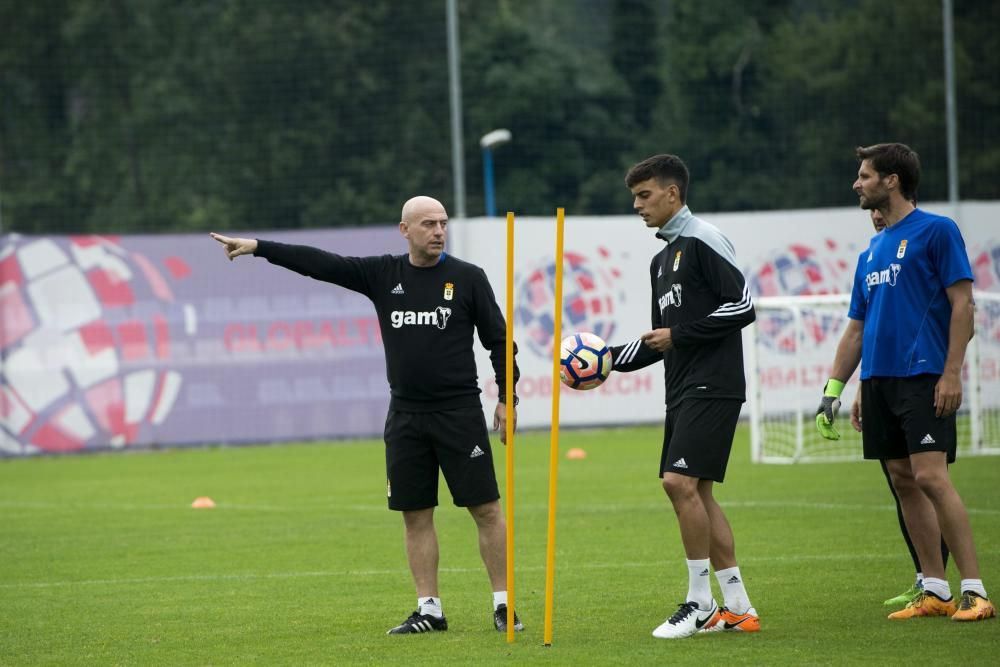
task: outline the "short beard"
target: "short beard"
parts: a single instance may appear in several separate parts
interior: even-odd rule
[[[873,210],[877,209],[882,210],[884,206],[888,203],[889,198],[888,193],[879,198],[869,197],[863,197],[859,204],[863,210]]]

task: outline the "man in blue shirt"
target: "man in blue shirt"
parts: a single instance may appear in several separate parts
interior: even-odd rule
[[[902,607],[914,600],[923,592],[923,569],[920,563],[919,558],[906,526],[902,508],[885,460],[881,459],[880,464],[895,503],[898,523],[903,538],[915,568],[915,582],[907,591],[888,599],[883,603],[888,607]],[[851,408],[851,425],[858,433],[862,432],[862,412],[861,408],[862,390],[855,393],[855,398]],[[874,208],[869,211],[875,234],[885,229],[886,224],[881,212]],[[941,551],[944,567],[947,567],[948,558],[950,553],[946,544],[942,538],[941,543]],[[866,266],[870,249],[866,248],[859,256],[859,266]]]
[[[890,620],[949,615],[956,621],[984,620],[996,615],[981,580],[967,511],[950,479],[947,464],[954,460],[956,447],[956,413],[962,401],[961,372],[967,343],[973,332],[972,272],[959,229],[952,220],[917,209],[914,204],[920,173],[919,157],[907,146],[894,142],[855,149],[860,165],[853,187],[863,209],[880,211],[887,228],[872,239],[868,255],[857,266],[848,319],[817,414],[817,427],[824,437],[837,437],[833,427],[843,386],[861,362],[864,458],[884,460],[924,571],[924,592],[902,609],[889,615]],[[940,547],[942,534],[961,574],[961,601],[956,605],[946,578]]]

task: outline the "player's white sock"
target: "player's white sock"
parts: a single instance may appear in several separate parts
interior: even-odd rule
[[[981,579],[963,579],[961,582],[961,587],[960,589],[963,593],[967,591],[973,592],[984,598],[988,598],[983,583]]]
[[[689,573],[689,587],[686,600],[696,602],[701,610],[706,610],[710,608],[713,600],[712,596],[709,572],[710,561],[707,559],[686,560]]]
[[[737,614],[744,614],[752,607],[738,566],[716,571],[716,576],[724,597],[724,605],[731,611]]]
[[[933,594],[945,601],[950,600],[952,597],[949,584],[947,580],[943,579],[928,577],[924,577],[924,590]]]
[[[922,572],[916,572],[916,578],[915,585],[919,588],[923,588],[924,584],[924,576]]]
[[[506,605],[507,603],[507,591],[493,591],[493,602],[494,610],[496,610],[501,604]]]
[[[437,597],[425,597],[417,599],[419,613],[422,615],[430,615],[440,619],[443,615],[441,599]]]

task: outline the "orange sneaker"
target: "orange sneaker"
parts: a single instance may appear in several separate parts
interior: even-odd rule
[[[724,606],[720,611],[720,620],[715,627],[720,628],[724,631],[749,632],[760,632],[760,620],[754,608],[749,608],[746,613],[738,614],[731,611]]]
[[[987,598],[985,598],[973,592],[965,591],[962,595],[957,611],[952,615],[952,619],[956,621],[974,621],[985,620],[996,616],[996,611],[992,602]]]
[[[899,611],[894,612],[888,615],[889,619],[896,620],[927,616],[951,616],[956,613],[957,608],[953,597],[946,601],[931,593],[925,591]]]

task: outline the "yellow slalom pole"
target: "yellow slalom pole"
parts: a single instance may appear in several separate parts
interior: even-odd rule
[[[552,409],[550,439],[550,460],[547,549],[546,554],[546,579],[544,629],[544,646],[552,646],[552,619],[554,587],[555,540],[557,473],[559,458],[559,420],[560,378],[560,344],[562,339],[563,273],[564,251],[563,247],[565,208],[557,208],[554,298],[553,365],[552,388]]]
[[[514,337],[513,333],[514,311],[514,212],[507,212],[506,238],[507,244],[506,287],[505,396],[507,415],[505,428],[506,492],[506,529],[507,533],[506,550],[507,612],[507,643],[515,642],[514,604],[514,431],[514,417],[516,410],[513,397],[514,393]]]

